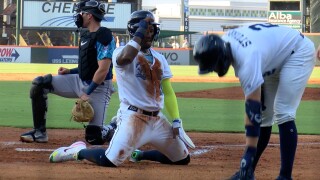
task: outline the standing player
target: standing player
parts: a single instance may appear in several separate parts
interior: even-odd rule
[[[21,141],[26,142],[40,142],[44,143],[48,141],[48,136],[46,132],[46,115],[48,107],[47,98],[47,93],[52,93],[63,97],[72,98],[80,98],[84,100],[89,100],[95,112],[93,119],[86,128],[85,139],[91,144],[101,144],[110,139],[114,131],[115,124],[104,126],[105,113],[109,103],[113,88],[112,81],[113,76],[112,71],[112,55],[115,48],[115,43],[111,31],[107,28],[101,26],[101,22],[104,17],[105,12],[104,5],[96,1],[83,1],[77,4],[77,13],[75,16],[75,23],[78,28],[88,28],[81,35],[79,50],[79,62],[77,68],[69,69],[61,67],[57,70],[59,75],[53,76],[50,74],[38,77],[33,80],[30,94],[32,105],[34,128],[32,131],[25,133],[20,136]]]
[[[315,51],[314,44],[306,37],[299,32],[290,28],[266,23],[246,26],[228,31],[222,38],[216,35],[208,35],[201,38],[196,44],[194,51],[194,59],[199,62],[199,74],[205,74],[215,71],[219,77],[225,76],[231,64],[234,67],[236,76],[239,77],[240,83],[245,95],[245,110],[246,148],[240,164],[240,170],[230,179],[254,179],[253,171],[261,155],[267,146],[271,134],[271,130],[273,123],[278,124],[280,141],[281,164],[280,173],[277,179],[291,179],[293,165],[297,143],[297,131],[295,123],[296,111],[299,105],[306,85],[315,64]],[[261,90],[263,87],[263,94]]]
[[[132,154],[131,161],[149,160],[156,161],[166,164],[187,165],[190,161],[190,156],[187,147],[181,139],[176,137],[179,133],[183,133],[182,122],[179,116],[178,106],[175,94],[171,86],[170,79],[172,76],[169,66],[164,56],[153,50],[151,47],[152,42],[156,39],[160,31],[152,13],[148,11],[136,11],[132,13],[131,18],[128,23],[128,30],[132,39],[125,46],[121,46],[114,51],[113,60],[117,77],[118,90],[121,103],[117,115],[118,126],[107,150],[103,149],[86,149],[84,142],[77,142],[68,147],[63,147],[56,150],[50,155],[50,162],[58,162],[72,160],[81,160],[85,159],[95,163],[101,166],[114,167],[118,166],[122,163]],[[152,145],[158,150],[144,151],[135,150],[147,143]],[[174,123],[170,123],[161,111],[164,104]]]

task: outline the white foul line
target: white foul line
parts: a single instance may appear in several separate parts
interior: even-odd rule
[[[54,151],[54,149],[45,149],[31,148],[15,148],[16,151],[27,152],[44,152],[42,151],[49,152]]]
[[[198,146],[196,150],[190,152],[190,155],[193,156],[199,156],[203,154],[207,153],[213,150],[214,149],[220,148],[235,147],[245,147],[245,144],[222,144],[218,145],[214,145]],[[34,148],[15,148],[16,151],[23,152],[51,152],[55,150],[56,149],[52,149]],[[20,145],[25,143],[17,142],[0,142],[0,144],[5,146]],[[305,146],[320,145],[320,142],[308,142],[304,143],[298,143],[298,146]],[[280,146],[280,144],[274,143],[269,143],[268,146]]]
[[[236,147],[245,147],[245,144],[240,145],[238,144],[224,144],[220,145],[213,145],[201,146],[197,146],[201,148],[194,151],[190,152],[190,155],[193,156],[199,156],[206,153],[211,151],[211,150],[219,148]],[[320,142],[307,142],[305,143],[298,143],[297,145],[299,146],[304,145],[308,146],[313,145],[320,145]],[[269,142],[268,146],[280,146],[280,144],[270,143]]]

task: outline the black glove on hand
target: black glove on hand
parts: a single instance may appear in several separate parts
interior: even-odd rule
[[[146,20],[142,19],[144,20],[140,20],[140,22],[138,24],[138,28],[135,33],[134,36],[136,36],[142,39],[143,39],[145,34],[148,27],[148,23],[149,24]]]

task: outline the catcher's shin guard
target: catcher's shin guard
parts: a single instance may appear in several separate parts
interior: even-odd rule
[[[47,94],[48,92],[53,90],[53,88],[51,84],[52,78],[52,76],[53,75],[49,74],[44,76],[40,76],[36,78],[32,81],[32,86],[30,90],[30,95],[32,106],[33,120],[34,124],[34,128],[37,129],[41,130],[42,132],[46,131],[46,115],[48,107],[47,98]]]

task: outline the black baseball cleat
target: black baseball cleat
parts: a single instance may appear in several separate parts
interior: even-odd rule
[[[27,142],[29,143],[33,142],[44,143],[48,142],[48,137],[46,132],[41,132],[41,131],[37,129],[33,129],[35,130],[32,130],[23,134],[20,136],[20,140],[23,142]]]
[[[238,170],[234,175],[227,179],[228,180],[240,180],[240,173]],[[255,180],[255,177],[253,173],[249,173],[246,178],[243,179],[250,180]]]
[[[275,179],[278,180],[292,180],[292,178],[286,178],[282,176],[279,176]]]

